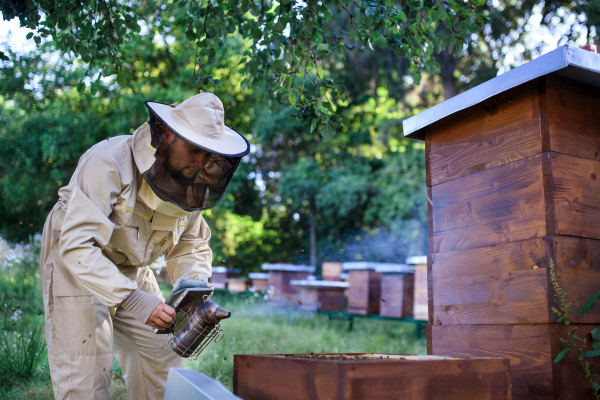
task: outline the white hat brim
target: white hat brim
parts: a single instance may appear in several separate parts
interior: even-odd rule
[[[213,139],[203,135],[191,129],[174,118],[171,114],[172,107],[168,104],[146,101],[146,106],[168,126],[173,131],[191,143],[217,154],[230,157],[242,157],[248,153],[250,148],[249,144],[245,138],[239,133],[233,129],[225,125],[224,128],[224,135],[222,139]]]

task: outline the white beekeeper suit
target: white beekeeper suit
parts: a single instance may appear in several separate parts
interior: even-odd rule
[[[42,272],[48,354],[55,399],[108,399],[113,353],[121,364],[128,391],[132,399],[162,399],[169,367],[183,367],[183,361],[171,350],[167,335],[156,335],[147,322],[154,309],[164,300],[149,265],[164,252],[169,274],[173,281],[181,278],[207,281],[211,274],[212,253],[209,246],[210,230],[199,211],[215,206],[221,198],[240,160],[250,150],[247,141],[238,133],[224,125],[224,113],[221,101],[209,92],[192,97],[176,107],[149,102],[150,122],[144,124],[131,136],[117,136],[98,143],[82,156],[68,186],[59,189],[59,198],[44,226],[40,261]],[[187,152],[202,153],[202,166],[177,168],[178,159],[170,159],[183,144]],[[176,145],[166,146],[163,136],[174,134]]]

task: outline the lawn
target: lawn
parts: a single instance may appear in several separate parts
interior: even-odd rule
[[[186,361],[186,367],[201,371],[217,379],[231,390],[232,386],[233,354],[353,352],[375,352],[413,354],[424,354],[426,350],[426,339],[415,340],[415,328],[413,323],[396,321],[355,318],[353,330],[348,331],[348,321],[332,321],[330,327],[327,316],[290,309],[274,308],[268,305],[262,294],[248,293],[216,293],[212,299],[232,312],[232,318],[221,322],[225,335],[220,342],[209,345],[197,360]],[[53,399],[42,330],[43,312],[39,274],[35,257],[13,258],[10,263],[0,261],[0,300],[2,328],[0,332],[0,374],[3,378],[0,384],[0,399]],[[128,399],[119,365],[115,360],[111,387],[112,399]],[[35,252],[35,247],[25,250]],[[168,293],[169,287],[163,287]]]

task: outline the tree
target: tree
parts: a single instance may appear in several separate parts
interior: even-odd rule
[[[263,87],[266,98],[279,100],[297,108],[298,117],[311,121],[313,128],[319,120],[336,127],[344,122],[334,114],[337,106],[344,101],[345,91],[323,71],[322,59],[333,52],[344,55],[344,49],[360,51],[388,48],[409,60],[411,76],[418,82],[422,72],[432,73],[438,66],[432,54],[435,46],[459,46],[484,23],[484,18],[475,8],[485,0],[448,0],[441,2],[432,0],[374,1],[333,0],[294,2],[289,0],[271,1],[230,0],[220,3],[213,0],[194,2],[186,0],[146,0],[123,3],[110,0],[93,1],[87,0],[3,0],[0,4],[4,18],[20,17],[21,25],[36,30],[28,36],[40,45],[42,38],[51,38],[60,51],[77,55],[86,66],[85,76],[93,78],[94,82],[89,88],[93,94],[101,77],[115,76],[119,85],[125,86],[132,69],[132,56],[136,51],[129,43],[140,37],[148,38],[149,26],[159,26],[159,34],[182,32],[195,47],[193,76],[188,83],[190,88],[204,89],[219,80],[210,72],[223,50],[225,40],[234,36],[241,37],[245,44],[240,60],[243,72],[243,84]],[[340,17],[349,22],[350,28],[346,31],[337,29]],[[81,94],[87,89],[83,76],[77,86]],[[441,35],[438,28],[440,24],[447,28]]]

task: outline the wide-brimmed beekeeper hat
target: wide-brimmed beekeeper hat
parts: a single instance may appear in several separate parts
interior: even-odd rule
[[[189,98],[176,106],[150,101],[145,102],[150,114],[151,147],[155,152],[151,165],[146,165],[140,171],[157,196],[189,211],[203,210],[213,207],[220,201],[242,157],[249,153],[250,145],[242,135],[224,124],[224,107],[219,98],[211,93],[202,93]],[[171,167],[168,152],[159,150],[166,127],[195,148],[200,149],[208,154],[205,166],[200,169],[193,178],[185,179],[176,176]]]

